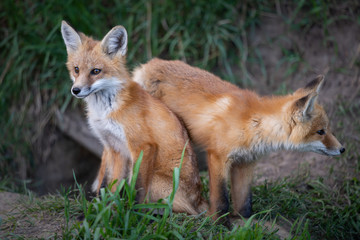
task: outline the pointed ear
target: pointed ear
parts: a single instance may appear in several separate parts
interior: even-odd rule
[[[316,92],[312,92],[302,97],[295,101],[294,108],[295,108],[295,112],[300,121],[305,121],[311,118],[311,115],[314,109],[314,105],[315,105],[318,94]]]
[[[63,37],[67,50],[68,54],[70,52],[76,51],[79,47],[81,44],[81,39],[79,35],[66,21],[62,21],[61,28],[62,37]]]
[[[319,94],[319,92],[324,82],[324,75],[320,75],[318,76],[307,84],[304,88],[300,88],[294,93],[297,94],[304,94],[313,92],[317,94]]]
[[[104,52],[112,57],[118,53],[122,54],[120,55],[124,57],[127,51],[127,34],[126,29],[122,26],[117,26],[110,30],[101,42],[101,45]]]
[[[304,89],[305,91],[316,92],[318,94],[324,82],[324,75],[320,75],[318,76],[306,85]]]

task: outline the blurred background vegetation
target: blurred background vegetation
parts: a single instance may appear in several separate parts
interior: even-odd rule
[[[70,93],[71,82],[65,67],[66,51],[60,32],[61,20],[65,20],[76,29],[100,40],[114,25],[123,25],[129,33],[128,64],[129,69],[154,57],[169,59],[179,59],[208,70],[242,87],[252,88],[261,93],[287,93],[303,85],[313,76],[321,73],[326,74],[327,81],[322,98],[333,121],[332,127],[346,146],[346,154],[336,161],[330,172],[322,175],[340,172],[340,167],[345,166],[344,171],[331,186],[325,185],[322,178],[311,184],[303,179],[292,182],[265,183],[255,188],[255,210],[260,211],[264,208],[273,208],[275,216],[279,211],[292,219],[302,218],[311,220],[311,229],[318,238],[355,238],[360,229],[358,215],[360,204],[357,197],[360,193],[359,183],[360,161],[359,151],[360,143],[360,72],[360,2],[356,0],[280,0],[268,1],[264,0],[242,1],[221,0],[203,1],[187,0],[179,1],[153,0],[91,1],[79,0],[53,1],[25,1],[1,0],[0,5],[0,160],[0,189],[14,191],[26,181],[36,184],[36,171],[40,165],[49,161],[61,134],[56,117],[72,110],[83,111],[79,101],[73,99]],[[86,162],[88,155],[80,155]],[[59,171],[64,171],[60,163]],[[302,214],[311,211],[307,216]]]

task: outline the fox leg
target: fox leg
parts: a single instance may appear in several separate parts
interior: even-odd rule
[[[223,214],[228,213],[229,209],[229,201],[227,185],[227,168],[225,158],[223,159],[212,151],[208,151],[208,163],[209,173],[210,195],[210,209],[209,213],[214,216],[212,218],[215,220]],[[223,221],[225,225],[229,225],[229,220],[227,216]]]
[[[111,191],[115,192],[118,185],[122,179],[129,178],[131,175],[132,171],[132,167],[131,160],[125,157],[120,153],[115,151],[116,150],[111,149],[108,156],[109,158],[108,160],[109,164],[105,167],[107,167],[106,172],[109,176],[108,177],[108,184],[113,182],[117,179],[117,183],[112,186]]]
[[[202,198],[201,193],[201,182],[198,168],[196,164],[197,160],[191,149],[189,149],[186,153],[184,157],[180,177],[179,187],[175,195],[173,206],[173,210],[176,212],[185,212],[191,215],[196,215],[208,210],[208,205],[206,201]],[[169,187],[172,188],[172,186]]]
[[[154,171],[154,167],[156,159],[158,155],[158,147],[154,144],[148,144],[148,145],[142,147],[143,155],[143,156],[139,171],[138,177],[136,183],[137,194],[136,197],[136,201],[140,203],[144,202],[145,198],[146,198],[153,180]],[[152,197],[152,193],[150,191],[150,198]],[[133,159],[138,159],[138,156]],[[136,152],[140,152],[140,150]]]
[[[208,209],[208,205],[206,201],[201,197],[201,188],[200,181],[196,183],[189,174],[184,173],[186,169],[181,169],[183,170],[180,175],[179,187],[176,192],[173,203],[173,212],[184,212],[190,215],[195,215],[199,214]],[[150,190],[151,201],[156,201],[161,198],[165,198],[169,196],[173,189],[173,183],[172,174],[157,174],[152,178],[152,182]]]
[[[252,212],[252,196],[250,186],[252,179],[254,168],[255,163],[244,163],[240,164],[234,163],[231,168],[231,195],[233,204],[234,214],[241,214],[242,216],[247,218],[251,216]]]
[[[197,167],[194,163],[196,163],[196,159],[190,151],[190,150],[186,151],[184,157],[179,181],[179,185],[174,198],[173,205],[173,212],[184,212],[191,215],[195,215],[208,210],[208,204],[201,196],[201,183]],[[161,198],[165,198],[169,196],[173,189],[173,170],[175,167],[179,167],[180,161],[168,162],[169,166],[164,167],[162,171],[157,171],[156,174],[152,174],[154,170],[153,169],[154,164],[150,161],[146,161],[142,167],[146,167],[146,171],[148,171],[148,176],[152,175],[151,180],[148,180],[149,192],[150,201],[156,201]],[[154,148],[149,152],[154,152]]]
[[[95,181],[92,186],[92,191],[98,195],[101,187],[102,186],[105,174],[108,163],[110,153],[109,149],[105,148],[102,154],[101,162],[99,171]]]

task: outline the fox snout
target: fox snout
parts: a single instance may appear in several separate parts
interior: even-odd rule
[[[323,154],[330,156],[336,156],[341,154],[345,152],[345,148],[343,147],[340,148],[335,150],[327,149],[322,151]]]
[[[113,96],[119,88],[120,90],[123,84],[120,80],[115,77],[110,77],[108,78],[104,78],[96,80],[95,82],[90,85],[88,83],[84,83],[84,81],[79,81],[77,82],[75,81],[72,87],[71,91],[72,95],[78,98],[84,98],[90,95],[96,93],[104,91],[102,90],[107,90],[107,92],[111,92]]]
[[[303,146],[302,150],[307,151],[315,152],[323,155],[332,156],[337,156],[345,152],[345,148],[342,145],[337,139],[331,132],[329,132],[323,135],[321,139],[318,139],[310,142],[304,145]]]
[[[322,144],[323,144],[325,148],[319,149],[323,154],[331,156],[336,156],[341,154],[345,152],[345,148],[342,145],[332,133],[330,133],[322,140]]]
[[[77,98],[84,98],[88,96],[91,92],[89,87],[83,86],[85,87],[77,86],[74,85],[71,89],[71,91],[72,95],[76,97]]]
[[[345,152],[345,148],[341,146],[340,148],[334,150],[332,149],[327,149],[322,151],[323,154],[330,156],[336,156],[341,154]]]
[[[73,95],[75,96],[81,92],[81,89],[77,87],[73,87],[72,90],[71,89]]]
[[[314,141],[316,142],[313,142],[305,148],[305,151],[310,151],[325,155],[330,156],[337,156],[345,152],[345,148],[344,147],[340,145],[339,147],[327,147],[324,143],[319,141]]]

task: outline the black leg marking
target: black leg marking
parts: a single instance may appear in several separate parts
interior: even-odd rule
[[[229,198],[227,186],[226,181],[224,181],[220,184],[219,189],[219,194],[220,200],[217,204],[217,211],[222,215],[228,212],[229,210]]]
[[[218,215],[219,217],[229,212],[229,196],[226,182],[224,179],[223,181],[219,186],[219,201],[217,204],[217,209]],[[230,222],[229,215],[226,216],[221,218],[222,219],[218,221],[225,226],[230,229],[231,225]]]
[[[240,211],[239,212],[243,217],[248,218],[252,215],[253,211],[252,210],[252,193],[250,189],[249,192],[244,204],[244,205]]]

